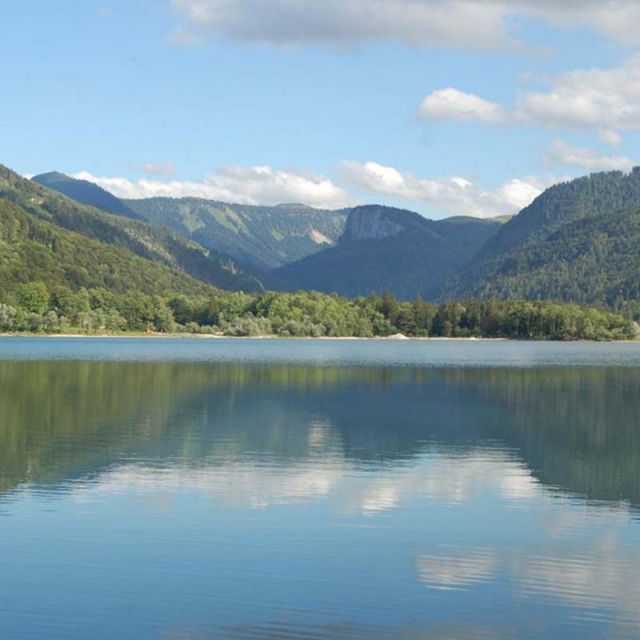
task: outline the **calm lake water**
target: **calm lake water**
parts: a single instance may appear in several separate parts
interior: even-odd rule
[[[448,341],[384,341],[77,339],[0,339],[0,639],[5,640],[165,639],[170,640],[459,640],[640,638],[640,344],[536,343]]]

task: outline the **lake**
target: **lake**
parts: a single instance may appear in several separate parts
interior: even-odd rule
[[[548,343],[489,341],[281,340],[1,338],[0,343],[0,637],[4,640],[162,639],[167,640],[456,640],[640,638],[640,344]]]

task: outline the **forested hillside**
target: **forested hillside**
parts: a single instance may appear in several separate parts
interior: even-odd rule
[[[230,259],[212,254],[197,244],[189,242],[165,228],[107,213],[93,207],[82,205],[71,199],[23,178],[6,168],[0,165],[0,196],[19,205],[26,211],[37,218],[103,243],[126,249],[137,255],[172,267],[181,269],[193,276],[219,287],[234,290],[259,290],[263,287],[257,279],[240,271]]]
[[[121,200],[92,182],[73,178],[56,171],[33,176],[32,180],[41,185],[59,192],[82,204],[92,206],[113,213],[136,219],[142,219]]]
[[[460,297],[552,299],[580,302],[600,302],[616,307],[622,307],[640,299],[640,169],[636,168],[629,174],[618,172],[596,174],[552,187],[545,192],[528,207],[501,228],[497,235],[487,243],[479,253],[453,280],[442,294],[443,298]]]
[[[398,332],[418,336],[468,337],[475,336],[545,339],[614,339],[634,337],[638,327],[628,319],[605,310],[552,303],[473,301],[458,303],[428,304],[417,296],[412,302],[398,300],[390,293],[349,298],[315,292],[281,293],[226,292],[207,285],[209,256],[203,248],[175,236],[171,231],[79,204],[2,168],[0,172],[0,331],[57,333],[61,332],[148,331],[248,335],[311,336],[385,336]],[[353,271],[378,273],[382,282],[399,269],[405,281],[412,272],[417,286],[444,265],[463,260],[500,227],[500,222],[458,218],[435,222],[406,211],[374,206],[354,209],[338,247],[322,253],[331,256],[334,250],[357,256],[336,272],[336,278],[347,282]],[[625,228],[630,256],[640,222],[631,215],[618,217],[621,228],[611,227],[619,237]],[[215,263],[238,284],[244,276],[234,272],[232,266]],[[599,218],[593,218],[594,231],[599,231]],[[201,280],[191,276],[203,268]],[[621,252],[620,270],[626,256]]]
[[[93,239],[62,229],[51,223],[35,217],[18,205],[0,197],[0,241],[2,248],[0,255],[0,297],[5,298],[23,284],[35,281],[44,282],[48,287],[65,286],[75,289],[82,287],[105,287],[119,293],[134,292],[149,294],[164,294],[174,291],[205,292],[212,289],[206,284],[191,277],[185,273],[134,255],[126,249],[110,246]]]
[[[375,205],[367,205],[344,210],[319,210],[302,205],[256,206],[229,204],[195,198],[153,198],[149,199],[120,201],[124,210],[172,231],[199,246],[230,256],[256,273],[265,287],[280,290],[307,289],[353,296],[388,290],[403,298],[411,298],[418,294],[426,298],[435,298],[451,275],[474,256],[483,243],[497,232],[505,219],[483,220],[458,216],[433,222],[411,211]],[[33,178],[67,193],[79,201],[101,206],[103,190],[93,191],[83,182],[54,172]],[[256,287],[227,286],[218,279],[215,284],[231,289]],[[191,268],[190,272],[202,278],[201,270]]]
[[[159,297],[188,291],[192,295],[213,291],[211,287],[179,270],[136,256],[126,249],[114,247],[60,228],[53,224],[35,217],[18,205],[0,197],[0,330],[20,329],[25,330],[60,329],[59,317],[73,318],[75,327],[121,329],[140,312],[140,307],[157,297],[153,318],[164,311]],[[92,312],[96,325],[87,322]]]
[[[405,210],[370,204],[343,211],[320,211],[299,205],[250,207],[191,199],[173,200],[164,198],[127,202],[132,214],[155,219],[156,225],[80,204],[0,167],[0,207],[2,235],[0,300],[14,309],[13,329],[24,327],[15,318],[38,312],[41,321],[49,311],[73,326],[108,326],[99,319],[88,322],[86,314],[109,308],[117,314],[121,328],[167,330],[179,329],[237,334],[272,333],[283,335],[385,335],[395,330],[416,335],[480,335],[575,338],[632,335],[631,327],[611,329],[603,312],[545,304],[534,308],[518,301],[499,313],[491,300],[553,300],[610,306],[638,319],[640,307],[640,171],[597,174],[552,187],[511,220],[455,217],[434,221]],[[319,293],[251,295],[229,294],[207,288],[206,282],[228,290],[260,291],[264,284],[228,259],[178,234],[194,237],[231,250],[244,262],[259,265],[264,283],[271,289],[316,291],[352,297],[352,301]],[[433,320],[443,313],[420,300],[489,299],[489,302],[439,307],[454,315],[446,321]],[[80,199],[99,193],[64,176]],[[266,268],[293,259],[297,255],[305,256],[274,269]],[[132,298],[138,297],[136,309],[129,308]],[[83,304],[69,303],[79,295]],[[376,292],[384,297],[362,297]]]
[[[184,237],[196,241],[205,247],[228,255],[241,263],[260,270],[269,270],[312,254],[334,244],[343,232],[348,210],[321,210],[303,205],[256,206],[229,204],[195,198],[153,198],[140,200],[126,200],[126,205],[147,221],[167,226]]]
[[[434,299],[446,281],[477,252],[482,245],[497,232],[501,225],[499,221],[460,217],[436,221],[429,220],[413,212],[374,205],[354,208],[348,219],[344,233],[336,246],[279,269],[273,274],[279,279],[274,285],[290,290],[303,289],[337,293],[349,296],[365,295],[372,292],[381,293],[386,290],[401,298],[410,299],[420,294],[425,299]]]

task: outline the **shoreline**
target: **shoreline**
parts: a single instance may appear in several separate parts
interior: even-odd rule
[[[271,335],[249,336],[230,336],[211,334],[157,333],[88,334],[76,333],[62,334],[20,333],[0,333],[0,339],[6,338],[57,339],[86,339],[91,340],[114,339],[152,339],[173,340],[177,341],[186,339],[235,341],[240,340],[254,340],[258,341],[273,340],[301,341],[305,340],[318,341],[351,341],[428,342],[534,342],[615,343],[625,343],[636,344],[640,343],[640,339],[604,340],[565,340],[494,337],[416,337],[399,335],[366,337],[344,336],[335,337],[325,336],[318,337],[306,336],[285,336]]]
[[[88,334],[77,333],[63,334],[48,334],[20,332],[18,333],[0,333],[0,338],[36,338],[75,339],[169,339],[239,340],[289,340],[298,341],[302,340],[325,341],[391,341],[395,342],[416,341],[508,341],[510,338],[462,337],[427,337],[399,336],[375,336],[369,337],[347,336],[322,336],[318,337],[308,336],[288,336],[270,335],[248,336],[231,336],[211,334],[156,333]]]

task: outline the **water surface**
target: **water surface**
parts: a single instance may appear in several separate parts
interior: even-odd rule
[[[9,640],[110,638],[213,639],[379,639],[640,638],[640,350],[636,344],[572,344],[450,341],[97,340],[0,339],[0,636]]]

